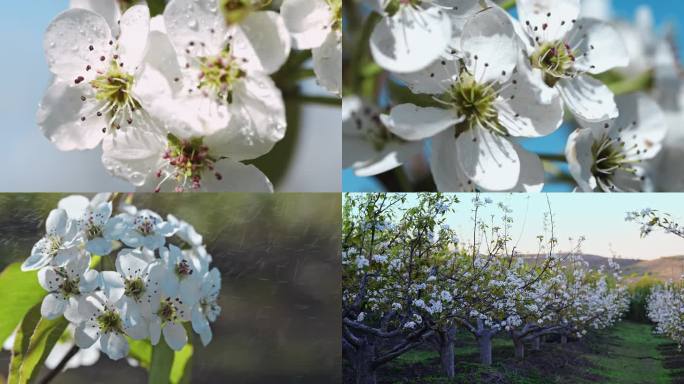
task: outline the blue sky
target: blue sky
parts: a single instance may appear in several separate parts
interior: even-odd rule
[[[684,43],[684,25],[680,25],[684,19],[684,1],[654,0],[612,0],[613,12],[616,18],[633,21],[635,12],[639,6],[648,5],[652,10],[657,30],[661,30],[666,24],[673,24],[677,31],[677,40],[680,44]],[[548,137],[525,141],[522,146],[536,153],[563,153],[569,129],[562,129]],[[352,171],[344,169],[342,182],[344,190],[349,192],[366,191],[380,191],[384,188],[375,178],[361,178],[354,176]],[[547,184],[545,188],[546,192],[568,192],[572,189],[567,185],[559,184]]]
[[[536,252],[537,242],[536,236],[544,233],[544,213],[548,211],[546,198],[549,197],[555,222],[555,235],[559,241],[560,250],[568,250],[571,246],[570,237],[576,239],[582,236],[587,237],[582,248],[585,253],[603,256],[612,256],[611,249],[622,258],[650,259],[667,256],[684,255],[684,239],[662,233],[656,233],[644,239],[640,237],[639,225],[625,221],[626,212],[649,208],[669,213],[681,223],[684,218],[684,194],[586,194],[553,193],[549,194],[481,194],[482,199],[491,198],[494,203],[481,211],[480,217],[501,216],[495,205],[501,201],[513,210],[514,225],[511,233],[521,253]],[[463,241],[472,237],[472,205],[473,194],[456,194],[461,201],[454,206],[455,212],[447,215],[447,223],[458,232],[459,238]],[[417,195],[411,194],[408,199],[407,206],[411,205]]]
[[[0,154],[0,190],[8,192],[94,191],[132,191],[132,185],[108,175],[100,161],[101,150],[60,152],[44,137],[35,123],[35,115],[38,104],[50,81],[50,75],[43,53],[42,42],[45,29],[53,18],[68,7],[68,0],[32,0],[7,2],[0,16],[0,44],[3,48],[3,58],[0,62],[3,84],[0,90],[0,114],[2,118],[3,150]],[[341,124],[327,124],[323,126],[319,123],[339,120],[339,109],[315,106],[306,106],[303,113],[301,131],[297,139],[298,151],[279,189],[283,191],[340,191],[340,176],[333,171],[341,168]],[[313,88],[311,83],[304,86],[309,90]]]

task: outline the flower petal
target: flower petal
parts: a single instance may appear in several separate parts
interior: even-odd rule
[[[316,48],[312,49],[312,54],[314,69],[318,83],[327,90],[335,94],[341,94],[342,70],[342,42],[341,37],[336,33],[330,33],[321,46]]]
[[[323,42],[329,32],[329,27],[332,17],[329,5],[323,0],[284,0],[280,9],[284,22],[294,41],[294,47],[301,50],[319,47]]]
[[[460,71],[460,66],[458,60],[450,60],[439,58],[425,68],[419,71],[400,74],[397,74],[396,77],[405,83],[413,93],[422,94],[422,93],[440,95],[450,88],[453,83],[457,78]]]
[[[525,150],[517,143],[512,143],[517,153],[520,163],[520,173],[517,185],[508,191],[512,192],[533,193],[543,192],[545,172],[542,161],[537,155]]]
[[[474,192],[475,186],[465,174],[460,166],[457,151],[456,141],[452,131],[444,131],[432,138],[430,167],[435,184],[439,192]]]
[[[88,325],[84,322],[79,325],[76,329],[74,335],[74,339],[77,346],[81,348],[88,348],[94,344],[98,340],[99,336],[99,331],[97,327],[92,325]]]
[[[114,1],[90,0],[70,0],[69,4],[69,8],[83,8],[94,12],[104,17],[108,24],[114,36],[118,35],[119,28],[118,23],[121,17],[120,9],[118,3]]]
[[[104,116],[99,117],[95,115],[94,110],[96,106],[89,101],[82,101],[85,89],[81,87],[72,87],[66,81],[56,80],[47,90],[39,106],[36,116],[37,123],[46,137],[61,151],[90,149],[95,148],[103,138],[102,128],[108,126]],[[87,119],[82,120],[83,116]]]
[[[114,360],[118,360],[128,355],[130,347],[125,337],[121,334],[112,332],[107,333],[103,334],[100,340],[100,345],[101,349],[110,359]]]
[[[46,231],[48,234],[52,234],[60,236],[64,235],[68,218],[66,211],[62,209],[53,209],[49,214],[46,223]]]
[[[581,75],[571,79],[561,79],[558,85],[558,89],[563,99],[565,104],[575,116],[590,122],[598,122],[617,117],[619,113],[614,100],[614,94],[610,89],[598,80],[585,75]]]
[[[88,241],[85,248],[89,252],[94,255],[106,256],[110,253],[113,247],[112,245],[112,241],[106,239],[99,237],[101,238],[96,238]]]
[[[70,84],[74,84],[77,79],[87,82],[95,78],[97,74],[105,72],[109,62],[105,60],[100,60],[100,57],[110,58],[112,47],[108,44],[112,38],[110,29],[105,19],[97,13],[84,9],[69,9],[59,14],[49,25],[45,34],[43,44],[50,71],[60,79]],[[89,65],[90,69],[86,70]]]
[[[566,148],[566,159],[567,157],[570,172],[577,183],[580,190],[587,192],[593,191],[597,186],[596,180],[591,171],[594,161],[591,148],[594,141],[594,138],[591,131],[587,129],[578,129],[569,136]]]
[[[484,189],[492,191],[504,191],[513,188],[517,185],[520,174],[520,162],[517,152],[510,141],[503,137],[493,134],[489,130],[482,128],[476,128],[460,134],[456,141],[456,154],[464,174],[476,184]]]
[[[124,295],[125,289],[124,281],[119,273],[114,271],[102,271],[100,274],[100,284],[103,292],[111,302],[116,302],[120,300]]]
[[[479,83],[488,83],[494,80],[502,83],[510,77],[518,61],[520,47],[518,39],[509,16],[500,7],[491,7],[478,13],[471,17],[464,27],[463,34],[461,38],[461,50],[467,54],[466,65],[469,71]]]
[[[117,136],[107,135],[103,142],[103,148],[102,160],[103,164],[110,174],[124,179],[136,186],[144,185],[149,179],[154,179],[154,175],[160,165],[163,152],[166,146],[166,140],[160,134],[133,129],[129,129],[124,132],[117,132]]]
[[[260,11],[250,13],[239,25],[235,32],[232,42],[235,56],[246,59],[245,68],[269,74],[276,72],[284,63],[289,55],[291,47],[291,39],[280,14],[273,11]]]
[[[210,174],[202,178],[202,187],[204,191],[223,192],[273,192],[273,187],[267,176],[262,173],[258,168],[253,165],[247,165],[227,159],[225,159],[216,163],[215,171],[222,176],[220,180]]]
[[[575,52],[576,60],[574,66],[577,69],[588,72],[592,74],[598,74],[617,67],[626,67],[629,63],[629,57],[623,40],[614,28],[607,23],[594,19],[584,18],[577,21],[570,34],[573,38],[569,40],[568,44],[572,47],[576,47]]]
[[[149,329],[150,341],[152,345],[157,345],[159,342],[161,335],[161,320],[156,315],[149,323]]]
[[[176,351],[180,350],[184,347],[188,340],[186,331],[184,327],[180,324],[171,322],[173,323],[168,323],[163,327],[162,331],[165,339],[170,348]]]
[[[526,32],[533,38],[539,37],[540,41],[547,42],[560,40],[569,32],[573,25],[573,21],[578,18],[580,11],[580,0],[518,0],[516,4],[520,20]]]
[[[118,40],[118,47],[119,63],[124,63],[124,70],[128,70],[131,74],[141,64],[147,48],[150,19],[149,8],[145,5],[134,5],[123,14],[120,23],[121,33]]]
[[[224,48],[227,38],[227,27],[222,13],[217,11],[217,0],[172,0],[166,6],[163,14],[168,36],[178,52],[183,52],[188,46],[190,42],[199,43],[204,43],[209,54],[217,54]]]
[[[49,320],[53,320],[63,315],[67,305],[67,302],[61,294],[49,293],[43,300],[41,306],[41,316]]]
[[[382,67],[390,71],[400,73],[413,72],[423,69],[445,52],[451,36],[451,27],[450,18],[438,7],[416,10],[410,7],[402,7],[397,14],[382,19],[375,27],[370,38],[370,49],[375,62]]]
[[[464,117],[458,117],[454,111],[440,108],[428,107],[421,107],[411,104],[402,104],[392,108],[389,117],[385,119],[387,127],[390,131],[403,139],[411,141],[420,140],[429,138],[446,129],[462,121]]]

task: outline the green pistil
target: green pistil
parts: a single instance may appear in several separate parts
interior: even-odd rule
[[[612,179],[616,172],[620,170],[636,176],[636,170],[631,164],[638,161],[628,159],[624,150],[625,143],[612,140],[605,135],[601,140],[595,141],[592,145],[593,164],[591,170],[592,175],[596,178],[601,188],[610,190],[614,189]]]
[[[123,322],[119,314],[114,311],[106,309],[104,313],[97,318],[97,320],[101,333],[107,333],[111,332],[118,333],[123,333]]]
[[[62,245],[62,238],[56,235],[49,235],[48,238],[48,249],[46,250],[48,255],[55,256],[61,247]]]
[[[157,316],[164,322],[168,322],[175,321],[177,318],[176,313],[176,309],[170,299],[161,302],[159,310],[157,312]]]
[[[226,49],[217,56],[207,57],[202,57],[199,59],[200,65],[200,80],[198,88],[215,94],[221,100],[225,100],[228,104],[232,103],[233,95],[233,90],[237,81],[247,75],[239,66],[236,60],[231,55],[230,49]]]
[[[479,126],[489,129],[495,133],[506,136],[509,132],[499,123],[498,114],[494,104],[499,94],[489,85],[478,83],[470,73],[463,71],[459,77],[458,81],[454,83],[448,93],[449,98],[448,103],[453,105],[459,116],[464,116],[465,120],[460,126],[457,134],[465,130],[469,130]]]
[[[110,65],[109,70],[104,74],[97,77],[90,82],[95,91],[95,99],[100,102],[106,107],[102,108],[112,117],[123,113],[124,116],[128,116],[128,124],[132,123],[131,116],[132,112],[140,108],[140,104],[132,95],[132,91],[134,83],[134,76],[122,71],[117,61],[113,60]],[[120,123],[116,121],[118,119],[112,119],[115,127],[120,129]],[[99,117],[102,112],[98,112]]]
[[[63,283],[60,288],[62,295],[66,298],[68,298],[72,296],[76,296],[80,295],[80,293],[78,281],[73,280],[69,279],[65,279]]]
[[[403,6],[409,6],[414,8],[418,8],[422,4],[422,0],[389,0],[385,6],[385,11],[390,17],[395,15],[401,8]]]
[[[125,282],[125,294],[126,296],[134,298],[135,300],[139,300],[145,292],[145,287],[144,283],[142,279],[138,277],[134,279],[127,279]]]
[[[541,70],[544,74],[544,80],[546,84],[552,87],[562,78],[570,77],[574,74],[572,70],[575,62],[575,55],[570,46],[562,41],[543,43],[530,59],[533,66]]]
[[[224,16],[225,20],[228,25],[238,24],[244,20],[250,13],[263,8],[269,5],[271,1],[269,0],[219,0],[219,6]]]

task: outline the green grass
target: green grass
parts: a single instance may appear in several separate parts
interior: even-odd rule
[[[628,322],[621,322],[615,326],[612,331],[606,338],[605,348],[602,354],[600,349],[597,354],[588,355],[587,358],[597,366],[592,371],[606,378],[606,383],[634,384],[641,383],[670,383],[669,371],[663,366],[663,357],[657,347],[670,343],[667,339],[653,335],[651,331],[651,325]]]

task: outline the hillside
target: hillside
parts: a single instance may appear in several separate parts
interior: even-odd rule
[[[624,269],[623,273],[627,276],[634,274],[640,276],[646,273],[662,280],[680,280],[684,272],[684,256],[674,256],[672,257],[665,257],[653,260],[642,260],[630,265]]]

